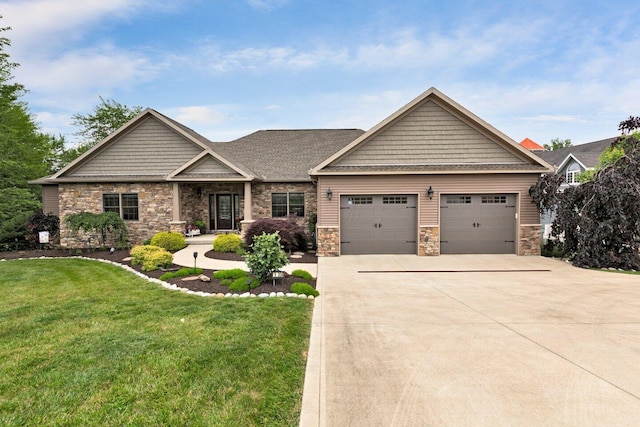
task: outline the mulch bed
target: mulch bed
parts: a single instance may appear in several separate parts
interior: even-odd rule
[[[175,270],[183,267],[174,264],[170,269],[142,272],[139,265],[132,265],[129,261],[122,261],[129,256],[129,250],[117,250],[112,254],[107,250],[99,250],[39,249],[35,250],[0,252],[0,259],[36,258],[41,257],[68,257],[79,256],[109,260],[128,266],[152,278],[159,278],[168,270]],[[166,282],[194,291],[225,294],[230,292],[228,287],[220,285],[218,280],[212,278],[215,271],[204,269],[203,274],[213,279],[209,282],[204,282],[200,280],[184,281],[180,278],[167,279]],[[251,290],[252,294],[276,292],[290,293],[291,285],[296,282],[307,282],[304,280],[285,273],[285,279],[276,281],[275,287],[270,280]],[[235,254],[224,254],[211,251],[204,255],[208,257],[227,260],[242,261],[242,257]],[[316,254],[306,253],[302,259],[291,259],[290,262],[301,263],[308,263],[317,262]],[[316,284],[314,280],[308,284],[315,288]]]

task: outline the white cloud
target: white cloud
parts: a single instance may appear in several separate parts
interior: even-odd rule
[[[205,126],[218,125],[224,123],[226,116],[225,112],[220,111],[219,107],[206,105],[201,105],[197,106],[188,106],[173,108],[166,111],[168,115],[179,122],[187,125],[197,131],[198,127],[196,126]]]

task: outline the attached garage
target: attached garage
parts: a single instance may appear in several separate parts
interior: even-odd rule
[[[347,195],[340,197],[340,212],[341,220],[340,237],[341,254],[415,254],[417,249],[417,195]]]
[[[323,256],[337,256],[345,254],[416,254],[421,256],[447,254],[502,254],[539,255],[541,234],[540,215],[528,192],[544,173],[553,172],[553,167],[433,87],[394,113],[310,171],[310,175],[317,180],[317,227],[318,255]]]
[[[513,254],[517,251],[515,245],[516,237],[516,194],[445,194],[440,196],[440,254]]]

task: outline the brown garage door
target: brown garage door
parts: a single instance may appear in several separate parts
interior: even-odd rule
[[[440,250],[442,254],[486,254],[515,253],[515,210],[516,194],[486,194],[482,195],[441,195],[440,220],[441,245]]]
[[[417,212],[416,206],[417,200],[417,195],[353,195],[351,196],[341,196],[340,204],[341,238],[341,254],[416,254]]]

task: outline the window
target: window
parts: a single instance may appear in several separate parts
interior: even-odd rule
[[[506,204],[507,200],[507,198],[504,194],[499,196],[482,196],[481,201],[482,204]]]
[[[446,201],[447,204],[470,204],[471,202],[471,196],[447,196]]]
[[[574,162],[568,166],[566,174],[566,182],[571,185],[575,185],[578,184],[577,177],[577,176],[581,171],[581,169],[578,163]]]
[[[383,196],[382,204],[407,204],[407,197],[405,196]]]
[[[368,205],[373,204],[373,197],[369,196],[353,196],[348,198],[348,204],[359,205]]]
[[[104,212],[114,212],[116,213],[125,220],[139,220],[138,194],[134,193],[123,193],[121,194],[103,194],[103,208]]]
[[[285,217],[291,215],[295,215],[299,217],[305,217],[305,202],[304,193],[290,192],[292,193],[272,193],[272,217]]]

